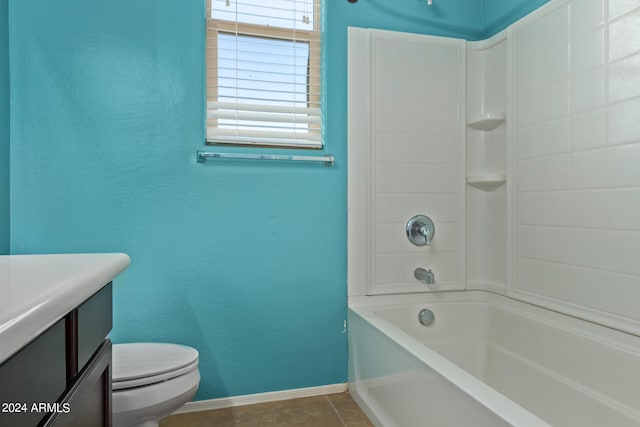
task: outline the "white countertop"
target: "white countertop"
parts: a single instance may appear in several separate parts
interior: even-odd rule
[[[70,254],[48,255],[12,255],[0,256],[0,364],[37,336],[63,317],[108,283],[117,275],[129,266],[130,258],[125,254],[116,253],[112,254]]]

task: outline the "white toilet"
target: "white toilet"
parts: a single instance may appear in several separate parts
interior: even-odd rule
[[[198,367],[198,351],[190,347],[174,344],[154,343],[113,344],[112,370],[113,392],[112,391],[113,427],[157,427],[160,420],[173,412],[191,399],[197,391],[200,379]]]

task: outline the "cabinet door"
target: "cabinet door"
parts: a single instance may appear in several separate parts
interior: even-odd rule
[[[54,404],[64,392],[66,387],[65,368],[65,335],[64,320],[61,320],[5,362],[0,367],[0,402],[3,406],[0,410],[0,426],[23,427],[36,426],[47,414],[50,408],[42,405]]]
[[[78,307],[77,312],[77,362],[80,370],[90,359],[103,342],[112,328],[112,284],[110,283],[103,288]]]
[[[107,339],[102,345],[74,382],[66,397],[60,406],[62,410],[58,413],[53,415],[43,426],[47,427],[76,427],[81,426],[104,427],[111,427],[112,422],[111,391],[111,369],[112,347],[111,341]]]

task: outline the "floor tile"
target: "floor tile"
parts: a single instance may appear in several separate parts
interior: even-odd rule
[[[170,416],[160,422],[160,427],[289,427],[293,426],[314,427],[372,427],[372,425],[348,393],[340,393],[323,396],[318,396],[227,408],[215,410],[195,412]]]
[[[235,408],[234,413],[234,417],[235,425],[241,427],[284,426],[308,426],[310,427],[339,426],[343,425],[335,410],[326,396],[313,397],[245,406]]]
[[[171,416],[165,419],[160,422],[160,427],[235,427],[234,423],[233,408],[226,408],[222,409],[188,413]]]
[[[352,398],[350,394],[346,393],[329,394],[327,397],[334,407],[340,417],[347,427],[358,427],[373,426],[361,409]]]

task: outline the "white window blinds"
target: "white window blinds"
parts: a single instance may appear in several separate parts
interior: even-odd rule
[[[318,148],[323,146],[321,134],[321,79],[320,0],[207,0],[207,142],[213,144],[231,144]]]

